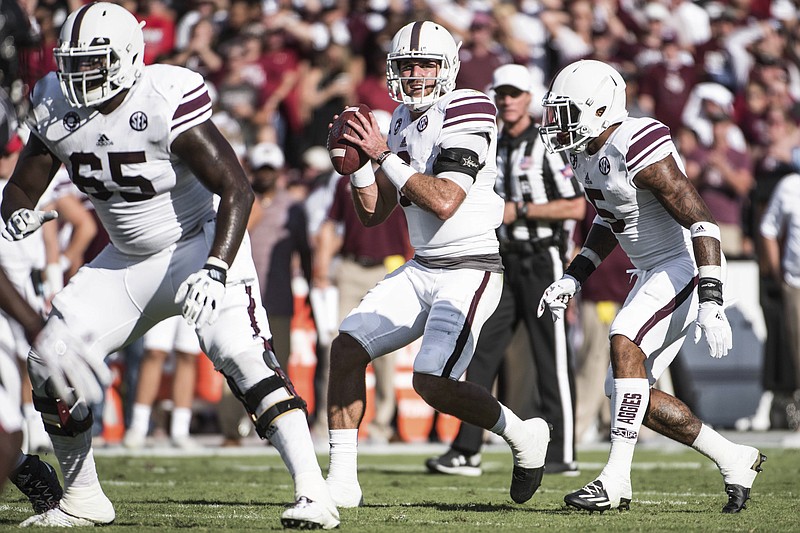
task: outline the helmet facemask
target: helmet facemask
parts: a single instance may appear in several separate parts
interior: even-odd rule
[[[81,107],[97,105],[113,97],[121,87],[119,83],[121,64],[119,57],[108,44],[99,44],[80,49],[67,47],[55,48],[54,54],[58,68],[57,74],[63,92],[72,105],[76,107]]]

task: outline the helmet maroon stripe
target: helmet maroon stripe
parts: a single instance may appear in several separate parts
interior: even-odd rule
[[[83,19],[86,13],[90,7],[94,5],[94,3],[90,3],[80,8],[76,16],[72,29],[70,41],[70,46],[77,46],[79,39],[80,28]]]
[[[410,41],[410,51],[418,51],[420,47],[420,36],[424,22],[420,21],[416,21],[412,29]]]

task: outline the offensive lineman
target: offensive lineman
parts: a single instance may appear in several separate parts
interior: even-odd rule
[[[332,343],[329,388],[330,466],[327,481],[337,505],[350,508],[362,504],[362,492],[357,479],[357,434],[366,402],[365,371],[370,360],[392,352],[422,336],[422,346],[414,361],[413,387],[431,407],[501,435],[511,446],[514,456],[514,471],[510,493],[518,504],[529,500],[540,484],[549,436],[548,424],[540,418],[522,421],[481,386],[458,380],[470,362],[482,326],[496,308],[502,289],[502,267],[495,230],[502,220],[503,200],[494,193],[496,145],[495,107],[485,93],[469,90],[453,90],[459,66],[458,46],[445,28],[425,20],[404,25],[394,36],[387,59],[388,85],[391,98],[401,103],[393,113],[387,146],[373,113],[368,117],[358,114],[350,123],[357,135],[345,135],[381,167],[374,174],[371,161],[351,176],[353,199],[361,221],[368,226],[381,224],[398,204],[404,208],[415,257],[380,282],[342,322],[339,335]]]
[[[260,437],[269,439],[279,451],[294,480],[296,503],[281,516],[284,527],[337,527],[339,520],[315,457],[302,402],[275,360],[245,229],[254,195],[232,149],[210,120],[211,102],[201,75],[179,67],[160,65],[143,66],[143,32],[135,17],[116,3],[89,3],[71,14],[62,27],[58,48],[53,51],[59,69],[37,83],[32,96],[32,135],[8,184],[1,208],[8,237],[18,241],[39,228],[45,216],[33,207],[61,163],[65,164],[74,183],[91,198],[112,242],[56,296],[45,330],[61,325],[88,341],[98,357],[85,356],[88,367],[104,367],[102,357],[128,344],[164,318],[180,314],[195,327],[202,347],[250,414]],[[21,525],[66,526],[109,524],[116,512],[99,484],[91,448],[92,410],[64,384],[74,382],[44,364],[35,349],[28,358],[36,405],[51,436],[64,479],[64,494],[59,507],[28,519]],[[217,212],[212,205],[213,193],[221,197]]]
[[[564,67],[554,79],[543,101],[546,121],[539,133],[551,152],[568,151],[575,175],[583,182],[585,194],[598,213],[582,249],[567,268],[564,276],[545,290],[538,307],[540,316],[548,306],[555,320],[563,319],[564,310],[581,285],[619,242],[636,268],[637,281],[610,328],[611,364],[606,380],[606,395],[611,398],[611,448],[608,462],[597,479],[563,498],[570,507],[592,511],[629,508],[632,495],[630,472],[634,449],[642,424],[713,459],[722,473],[728,498],[723,513],[735,513],[744,508],[754,481],[766,457],[755,448],[732,443],[701,422],[680,400],[651,387],[678,353],[692,323],[696,321],[695,342],[705,333],[711,357],[725,357],[732,345],[732,333],[723,308],[723,266],[718,229],[706,205],[686,177],[683,166],[666,126],[651,118],[627,118],[624,81],[615,69],[599,61],[583,60]]]

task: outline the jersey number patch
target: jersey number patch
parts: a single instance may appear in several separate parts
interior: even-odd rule
[[[598,189],[584,188],[587,199],[591,202],[599,216],[609,223],[613,232],[616,233],[621,233],[624,231],[626,224],[624,220],[615,219],[613,213],[598,206],[596,202],[604,200],[603,190]]]
[[[147,200],[155,196],[156,192],[151,182],[142,176],[136,175],[124,175],[122,165],[142,163],[146,162],[145,151],[137,152],[118,152],[108,153],[108,167],[112,181],[119,187],[118,191],[123,200],[130,202],[137,202]],[[102,201],[108,201],[115,191],[109,190],[102,180],[81,174],[81,169],[87,167],[93,171],[103,171],[103,165],[101,159],[93,153],[80,152],[70,154],[70,160],[72,167],[72,179],[76,186],[84,193]]]

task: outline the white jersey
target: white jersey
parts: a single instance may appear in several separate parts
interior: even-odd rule
[[[586,153],[570,154],[570,159],[576,178],[583,183],[586,197],[594,206],[598,214],[595,223],[601,222],[612,229],[621,246],[637,269],[647,270],[677,257],[687,255],[692,257],[689,231],[681,226],[664,208],[650,191],[638,188],[634,183],[635,176],[643,169],[672,155],[681,171],[685,173],[681,159],[671,138],[668,127],[653,118],[628,118],[614,131],[601,149],[591,156]]]
[[[791,286],[800,288],[800,204],[798,200],[800,196],[800,174],[795,173],[786,176],[779,182],[771,196],[768,206],[762,218],[760,226],[760,232],[763,236],[774,239],[784,238],[781,259],[782,269],[785,282]]]
[[[55,73],[50,73],[36,84],[32,97],[33,118],[32,131],[63,162],[76,186],[89,196],[114,246],[124,253],[135,255],[149,255],[166,248],[190,234],[199,232],[204,222],[213,219],[212,195],[171,151],[171,144],[179,134],[209,119],[211,115],[211,102],[205,83],[200,75],[185,68],[165,65],[151,65],[146,68],[121,105],[107,116],[91,108],[72,108],[63,95]]]
[[[494,105],[486,95],[477,91],[463,89],[446,94],[415,121],[405,105],[398,106],[393,114],[388,140],[389,148],[417,172],[432,175],[435,160],[443,148],[465,146],[459,140],[471,135],[485,135],[488,142],[488,152],[479,155],[482,166],[473,183],[466,189],[467,197],[452,217],[445,221],[413,204],[405,196],[399,195],[400,205],[404,208],[409,230],[410,241],[418,256],[429,258],[445,258],[494,254],[499,253],[499,246],[495,231],[502,221],[504,202],[495,192],[497,133]]]

